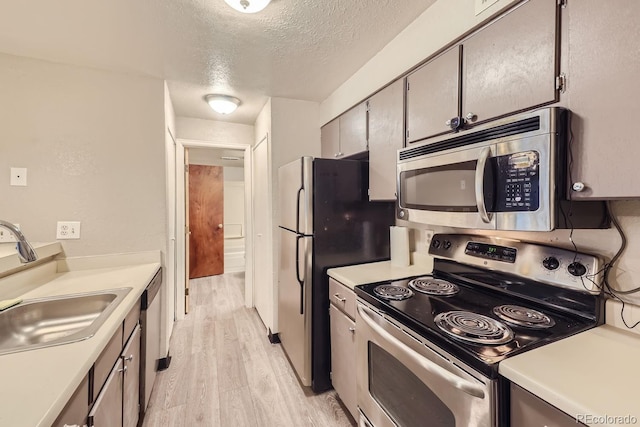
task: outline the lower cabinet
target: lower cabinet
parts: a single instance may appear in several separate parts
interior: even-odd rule
[[[139,302],[131,311],[122,324],[116,331],[105,348],[95,362],[93,367],[84,379],[54,423],[54,427],[72,426],[119,427],[136,427],[140,419],[140,377],[141,345],[140,307]]]
[[[356,355],[355,324],[351,307],[355,310],[355,294],[351,289],[330,278],[330,323],[331,345],[331,377],[333,386],[342,401],[353,417],[358,420],[356,392],[357,388],[356,379]]]
[[[99,394],[88,417],[89,427],[113,426],[134,427],[138,424],[139,415],[140,353],[140,326],[136,325],[133,332],[124,347]]]
[[[122,409],[123,365],[123,361],[119,358],[109,375],[88,416],[88,426],[122,426]]]
[[[546,426],[563,427],[586,426],[584,424],[541,399],[518,386],[512,383],[510,388],[511,390],[511,426]]]
[[[123,427],[135,427],[138,423],[140,411],[140,366],[141,356],[140,352],[141,338],[141,327],[137,325],[122,353],[123,369],[123,388],[122,392],[123,410]]]

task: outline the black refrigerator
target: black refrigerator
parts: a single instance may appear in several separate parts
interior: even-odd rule
[[[286,354],[301,382],[317,393],[331,388],[330,373],[330,343],[328,277],[327,272],[329,268],[389,259],[389,227],[395,223],[394,202],[368,202],[368,161],[340,160],[303,157],[279,168],[279,239],[280,245],[278,283],[278,314],[279,336]]]

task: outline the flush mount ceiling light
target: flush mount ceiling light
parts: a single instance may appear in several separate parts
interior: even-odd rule
[[[231,96],[210,94],[205,96],[205,100],[214,111],[221,114],[229,114],[236,110],[236,109],[240,104],[240,100],[237,98]]]
[[[223,160],[236,161],[241,159],[240,157],[234,156],[221,156],[220,158]]]
[[[255,13],[260,11],[264,9],[270,2],[270,0],[225,0],[226,3],[234,9],[243,13]]]

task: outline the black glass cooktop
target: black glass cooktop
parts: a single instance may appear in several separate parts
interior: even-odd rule
[[[436,271],[433,277],[446,280],[456,284],[460,288],[454,296],[437,296],[416,292],[409,298],[402,300],[387,300],[375,293],[374,289],[381,285],[390,285],[410,289],[409,283],[414,277],[400,280],[362,285],[355,287],[357,296],[390,316],[475,369],[492,378],[497,377],[498,362],[507,357],[574,334],[595,326],[601,322],[599,297],[519,279],[510,281],[503,274],[498,282],[491,274],[480,275],[480,271],[469,271],[470,267],[440,262],[439,267],[446,271]],[[495,344],[473,343],[448,334],[437,325],[436,318],[439,314],[454,311],[471,312],[490,318],[489,323],[500,322],[513,332],[513,340]],[[551,324],[543,328],[524,326],[506,322],[494,313],[494,308],[503,305],[514,305],[535,310],[533,315],[537,316],[541,314],[552,320]],[[472,274],[472,279],[464,280],[465,275]],[[476,321],[465,320],[468,324]]]

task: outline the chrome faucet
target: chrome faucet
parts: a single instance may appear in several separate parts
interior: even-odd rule
[[[0,227],[3,227],[7,229],[17,238],[16,249],[18,253],[20,259],[22,263],[27,263],[32,262],[37,260],[37,255],[33,248],[30,244],[26,239],[23,233],[13,224],[4,220],[0,220]]]

